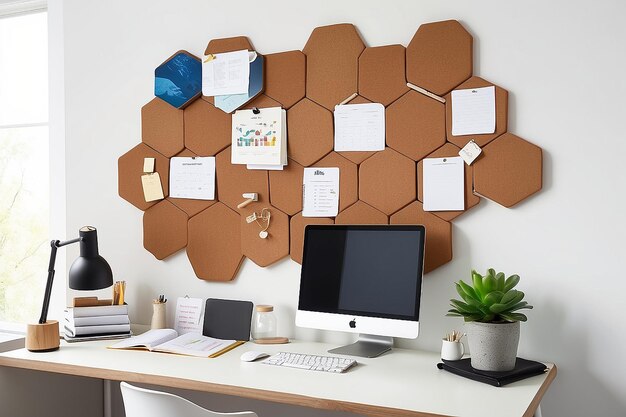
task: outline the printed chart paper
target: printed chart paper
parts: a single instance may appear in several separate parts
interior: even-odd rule
[[[170,160],[170,186],[169,195],[173,198],[180,198],[204,200],[215,200],[215,157],[172,157]]]
[[[456,136],[476,134],[487,134],[495,132],[495,86],[481,88],[457,90],[453,90],[451,94],[452,104],[452,135]]]
[[[259,114],[254,114],[253,110],[240,110],[235,112],[232,117],[232,131],[231,164],[269,165],[280,166],[287,164],[287,156],[286,111],[279,107],[261,108]]]
[[[339,168],[335,167],[331,168],[305,168],[303,179],[303,206],[302,217],[333,217],[338,214],[339,198]]]
[[[380,151],[385,149],[385,109],[383,105],[379,103],[367,103],[365,104],[353,104],[336,106],[334,111],[335,129],[335,134],[334,151]]]
[[[202,64],[202,94],[206,96],[213,96],[237,94],[245,94],[248,92],[249,80],[249,54],[247,50],[238,51],[223,53],[214,55],[214,58]]]
[[[450,157],[446,158],[427,158],[423,159],[423,205],[424,211],[456,211],[465,209],[464,192],[464,163],[461,157]]]

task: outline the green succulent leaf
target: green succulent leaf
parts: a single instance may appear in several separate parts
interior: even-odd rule
[[[482,281],[483,277],[479,273],[474,270],[472,270],[472,274],[471,272],[472,278],[473,286],[477,295],[477,299],[482,299],[483,295],[483,288]]]
[[[480,300],[480,297],[477,295],[475,290],[469,285],[464,282],[464,281],[460,280],[457,285],[458,285],[457,290],[460,295],[459,286],[464,294],[465,294],[469,297],[475,300]]]
[[[505,278],[504,273],[501,272],[496,274],[496,290],[503,292],[504,292]]]
[[[519,302],[523,299],[524,295],[524,293],[520,291],[516,290],[511,290],[507,292],[506,292],[500,301],[501,303],[506,304],[511,304],[511,305],[515,304]]]
[[[461,312],[466,313],[476,313],[480,311],[479,309],[473,306],[471,306],[459,300],[453,299],[454,300],[450,300],[450,303],[453,308],[455,308]]]
[[[527,316],[521,313],[501,313],[500,316],[501,317],[506,320],[512,322],[519,321],[523,322],[527,321]]]
[[[483,279],[483,287],[484,291],[483,292],[484,296],[483,299],[490,293],[496,289],[496,280],[494,276],[490,274],[487,274]]]
[[[519,282],[520,278],[519,275],[512,275],[507,278],[505,282],[504,291],[507,292],[514,288]]]
[[[493,304],[500,303],[502,299],[504,294],[502,292],[498,291],[493,291],[486,295],[483,301],[485,305],[489,307],[493,305]]]
[[[507,310],[512,312],[517,311],[521,309],[533,309],[533,306],[528,304],[526,301],[522,301],[514,305],[510,308]]]

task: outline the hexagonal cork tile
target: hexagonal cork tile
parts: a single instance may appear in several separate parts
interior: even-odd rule
[[[445,95],[455,87],[471,77],[473,68],[473,38],[457,20],[449,20],[424,24],[419,27],[406,49],[406,75],[409,82],[440,96]]]
[[[253,46],[248,38],[244,36],[236,36],[238,37],[223,38],[210,40],[205,50],[204,55],[222,53],[229,52],[246,49],[251,51],[254,50]]]
[[[445,121],[445,105],[416,91],[410,91],[386,108],[386,145],[416,161],[421,159],[441,146],[446,142]]]
[[[353,24],[339,24],[319,27],[314,29],[302,52],[306,55],[306,96],[310,99],[332,111],[334,107],[352,94],[358,92],[358,59],[365,46]]]
[[[416,199],[416,193],[415,162],[390,148],[386,148],[385,150],[377,153],[362,163],[359,169],[359,199],[367,203],[388,215],[392,214]]]
[[[359,94],[374,102],[377,102],[387,106],[407,92],[409,89],[406,84],[405,67],[405,48],[401,45],[389,45],[378,47],[367,47],[359,57]]]
[[[446,221],[450,221],[457,217],[478,204],[481,198],[473,194],[473,167],[465,164],[465,210],[461,211],[444,211],[430,212]],[[450,143],[447,143],[426,157],[431,158],[435,158],[458,157],[460,148]],[[423,178],[422,174],[423,170],[423,161],[418,161],[417,166],[418,200],[423,203]]]
[[[203,210],[209,207],[217,202],[217,200],[201,200],[197,199],[175,198],[169,197],[166,199],[183,211],[190,217],[192,217]],[[197,155],[188,149],[184,149],[184,150],[174,157],[196,157]]]
[[[155,171],[159,173],[164,196],[167,196],[169,191],[169,160],[165,157],[148,146],[142,142],[118,158],[118,192],[121,197],[136,207],[141,210],[145,210],[157,203],[157,201],[145,202],[141,177],[143,174],[144,158],[155,158]]]
[[[477,145],[481,147],[487,144],[507,130],[508,112],[508,91],[490,82],[479,77],[474,76],[455,88],[455,90],[469,89],[495,86],[495,111],[496,117],[495,132],[491,134],[461,135],[457,136],[452,136],[452,93],[446,94],[446,120],[447,140],[452,143],[461,148],[465,146],[470,140],[474,140]]]
[[[322,158],[333,150],[334,144],[333,114],[323,107],[306,98],[300,101],[287,111],[288,145],[288,153],[292,159],[304,166],[310,166]]]
[[[338,213],[335,219],[335,224],[355,224],[359,225],[376,224],[388,224],[389,220],[388,216],[384,213],[364,202],[359,200],[354,204],[346,209]]]
[[[184,119],[185,147],[200,156],[213,156],[230,145],[232,138],[232,126],[231,115],[223,112],[204,100],[196,100],[184,110]]]
[[[368,158],[375,154],[377,152],[361,151],[343,151],[337,153],[349,160],[358,165]],[[373,103],[364,97],[357,95],[356,97],[348,102],[348,104],[358,104]]]
[[[255,108],[255,107],[259,109],[264,108],[277,107],[281,107],[281,103],[280,103],[265,94],[261,94],[254,99],[240,108],[241,109],[251,109]]]
[[[143,217],[143,240],[144,248],[153,254],[157,259],[161,260],[184,248],[187,244],[187,226],[188,218],[187,214],[168,201],[164,200],[145,211]]]
[[[238,164],[231,164],[231,149],[229,147],[216,155],[216,176],[218,199],[233,210],[238,211],[237,206],[245,200],[242,195],[244,193],[257,193],[259,203],[269,204],[269,184],[267,171],[261,170],[247,170],[246,165]]]
[[[209,281],[229,281],[234,279],[244,258],[241,252],[240,221],[239,215],[222,203],[217,203],[191,218],[188,223],[188,243],[186,252],[195,273],[198,278]],[[229,237],[224,240],[224,236]]]
[[[542,149],[535,145],[511,133],[505,133],[483,148],[483,154],[473,165],[474,192],[507,207],[511,207],[542,189]]]
[[[452,224],[428,212],[423,211],[422,203],[416,201],[391,216],[390,220],[390,224],[417,224],[424,225],[426,229],[425,244],[425,249],[424,272],[427,273],[452,260]]]
[[[358,200],[358,172],[357,165],[342,156],[336,152],[332,152],[326,156],[315,164],[312,166],[325,168],[330,167],[338,167],[340,171],[339,178],[340,187],[339,198],[339,211],[341,211],[353,204]]]
[[[259,266],[264,267],[271,265],[289,254],[289,217],[284,213],[272,206],[258,203],[253,203],[240,210],[241,238],[241,249],[243,254]],[[260,217],[264,208],[268,209],[270,213],[270,221],[269,226],[266,230],[268,234],[266,238],[261,238],[260,233],[267,224],[262,220],[256,221],[248,223],[246,218],[254,213]]]
[[[290,218],[290,253],[291,259],[301,264],[302,262],[305,227],[311,224],[317,225],[324,224],[332,224],[335,222],[330,218],[321,218],[303,217],[301,212]]]
[[[155,98],[141,108],[141,120],[142,142],[156,150],[166,157],[170,157],[181,151],[184,147],[183,111],[175,108],[159,98]]]
[[[281,103],[283,108],[288,109],[291,107],[305,96],[306,80],[306,57],[301,51],[295,50],[291,51],[271,54],[265,56],[266,61],[265,66],[266,75],[265,80],[265,94],[268,96]]]
[[[272,205],[289,215],[293,215],[302,210],[302,190],[304,167],[293,160],[289,158],[288,165],[281,171],[269,171],[270,200]]]

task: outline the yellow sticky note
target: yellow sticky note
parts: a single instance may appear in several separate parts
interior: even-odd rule
[[[152,173],[154,172],[155,164],[155,158],[144,158],[144,162],[143,171],[145,173]]]
[[[160,200],[164,198],[160,177],[158,172],[149,174],[145,174],[141,177],[144,196],[146,202],[152,202],[150,201]]]

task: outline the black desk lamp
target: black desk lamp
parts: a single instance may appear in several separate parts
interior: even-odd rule
[[[40,319],[37,324],[27,324],[26,347],[29,351],[38,352],[52,351],[59,348],[60,343],[59,322],[54,320],[47,321],[47,316],[55,270],[54,270],[57,248],[79,242],[80,242],[80,255],[72,264],[69,271],[69,288],[79,290],[95,290],[105,288],[113,285],[112,271],[106,260],[98,254],[97,231],[93,226],[85,226],[79,230],[79,237],[75,239],[64,241],[55,240],[51,241],[51,251],[47,281]]]

